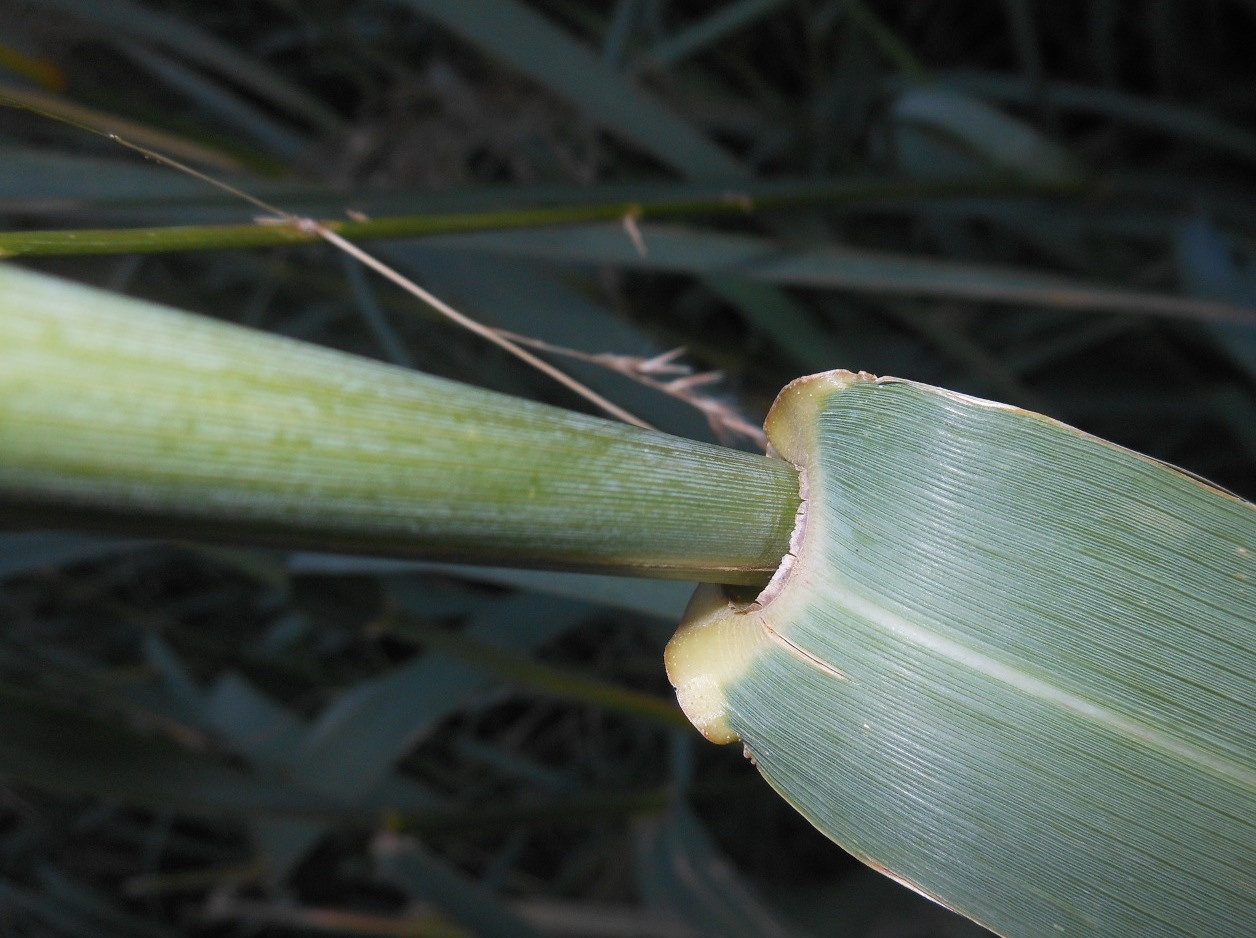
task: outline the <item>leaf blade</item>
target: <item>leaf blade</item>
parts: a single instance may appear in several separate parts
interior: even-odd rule
[[[768,781],[820,829],[874,867],[1005,935],[1101,934],[1109,935],[1230,933],[1234,923],[1256,921],[1256,821],[1256,709],[1256,562],[1256,508],[1179,471],[1028,412],[897,380],[831,373],[792,384],[769,418],[769,432],[783,456],[803,464],[809,492],[805,533],[791,574],[757,606],[732,606],[719,595],[702,594],[669,650],[669,669],[683,702],[712,738],[740,737]]]

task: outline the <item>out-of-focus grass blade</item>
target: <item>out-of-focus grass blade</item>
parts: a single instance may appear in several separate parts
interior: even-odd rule
[[[478,669],[437,656],[422,656],[382,677],[351,689],[329,706],[311,725],[295,764],[303,777],[318,790],[349,798],[378,784],[395,762],[440,720],[460,708],[473,704],[500,683]],[[528,650],[578,623],[588,610],[581,604],[522,594],[497,604],[491,616],[467,630],[471,637],[487,640],[507,649]]]
[[[897,321],[923,338],[935,353],[941,352],[946,358],[962,365],[966,374],[964,389],[969,392],[987,393],[1014,405],[1049,410],[1048,402],[1028,387],[1002,360],[952,322],[930,316],[926,310],[909,308],[911,303],[886,304],[885,315]]]
[[[368,273],[361,263],[347,255],[341,254],[339,259],[350,287],[356,309],[364,323],[375,339],[385,359],[401,367],[414,368],[414,363],[409,351],[388,318],[386,312],[376,298],[374,286],[368,278]]]
[[[772,901],[802,927],[818,938],[888,938],[893,935],[941,938],[991,938],[991,933],[975,923],[867,868],[848,872],[838,879],[782,887],[770,893]]]
[[[590,119],[630,141],[688,177],[737,180],[747,175],[745,169],[733,158],[644,91],[633,86],[588,48],[518,0],[461,0],[456,4],[439,0],[393,0],[397,3],[420,11],[579,107]]]
[[[428,626],[414,616],[391,615],[377,625],[385,633],[444,654],[500,677],[509,684],[531,690],[545,696],[577,702],[627,714],[672,727],[682,727],[688,725],[682,712],[669,701],[537,661],[517,652],[506,651],[490,643],[444,628]]]
[[[126,728],[115,722],[107,722],[9,686],[0,690],[0,774],[13,781],[57,791],[95,796],[130,803],[188,811],[231,815],[336,813],[338,806],[332,798],[296,789],[288,784],[248,774],[216,756],[187,749],[163,737]]]
[[[205,918],[210,922],[237,922],[239,931],[250,933],[361,935],[377,938],[477,938],[476,934],[424,909],[412,913],[384,914],[300,904],[287,899],[272,901],[247,900],[231,895],[210,903]]]
[[[958,72],[940,73],[936,80],[943,87],[990,100],[1018,104],[1031,104],[1036,96],[1051,107],[1100,115],[1129,124],[1182,137],[1249,160],[1256,160],[1256,133],[1215,117],[1196,107],[1184,107],[1161,101],[1142,98],[1119,91],[1052,81],[1039,90],[1032,87],[1021,78],[981,72]]]
[[[1250,262],[1244,267],[1237,261],[1235,248],[1206,217],[1197,216],[1178,225],[1175,247],[1178,266],[1184,289],[1193,296],[1226,302],[1256,310],[1256,263]],[[1251,379],[1256,380],[1256,326],[1225,323],[1211,323],[1208,328],[1218,346],[1245,371]]]
[[[1216,419],[1231,430],[1235,439],[1246,451],[1246,460],[1256,460],[1256,403],[1243,387],[1231,383],[1211,392],[1203,390],[1189,395],[1174,392],[1122,391],[1103,390],[1090,394],[1058,394],[1053,396],[1062,412],[1088,418],[1094,416],[1106,420],[1153,421],[1156,425],[1188,428],[1201,425],[1210,419]],[[1148,407],[1153,407],[1154,417],[1148,417]]]
[[[84,560],[97,558],[146,547],[149,542],[126,539],[115,539],[61,532],[0,532],[0,579],[48,567],[53,567]]]
[[[341,119],[318,98],[291,82],[278,72],[180,18],[124,0],[110,0],[105,4],[92,0],[37,0],[42,7],[58,9],[103,28],[102,37],[107,38],[115,31],[169,48],[186,58],[227,77],[262,100],[268,101],[298,115],[325,132],[344,128]]]
[[[431,573],[478,582],[496,584],[627,611],[663,620],[674,620],[682,613],[691,592],[689,585],[682,582],[593,575],[530,571],[505,568],[415,562],[390,559],[298,552],[288,556],[285,567],[293,574],[363,575],[395,576],[410,573]]]
[[[1256,654],[1256,507],[1184,473],[1030,412],[900,380],[832,372],[791,383],[768,416],[768,435],[782,456],[801,467],[809,497],[795,557],[757,602],[734,601],[717,588],[702,588],[666,654],[682,706],[713,741],[742,740],[766,779],[815,825],[864,861],[1004,935],[1030,938],[1082,933],[1127,938],[1149,935],[1244,934],[1256,919]]]
[[[206,716],[209,723],[232,748],[263,770],[301,780],[306,779],[297,764],[308,728],[297,716],[269,699],[237,674],[229,673],[217,680],[207,696]],[[253,838],[271,876],[282,879],[328,831],[328,824],[323,819],[261,816],[250,819]],[[438,805],[438,800],[412,781],[393,776],[380,779],[366,790],[342,793],[355,809],[377,813],[430,811]]]
[[[1118,83],[1118,72],[1117,51],[1121,46],[1116,40],[1121,6],[1118,0],[1096,0],[1089,4],[1086,13],[1086,37],[1090,55],[1104,84],[1112,87]]]
[[[252,763],[270,771],[289,773],[306,728],[296,716],[268,699],[238,675],[228,673],[216,682],[208,698],[208,717],[212,724],[236,751],[247,755]],[[254,847],[264,863],[268,876],[281,881],[327,833],[328,825],[315,819],[274,817],[251,818],[250,830]]]
[[[204,695],[205,721],[236,751],[263,766],[277,767],[286,765],[297,752],[305,728],[297,716],[269,700],[238,673],[228,672],[218,678]]]
[[[457,871],[446,862],[431,854],[417,843],[388,837],[377,842],[375,855],[384,875],[406,890],[413,898],[430,902],[459,922],[471,928],[476,935],[487,938],[545,938],[542,934],[514,913],[490,891]]]
[[[900,94],[891,109],[890,117],[898,127],[898,155],[905,168],[919,175],[946,175],[983,169],[1019,175],[1032,180],[1062,184],[1079,181],[1085,175],[1078,161],[1062,147],[1048,140],[1035,129],[982,102],[952,91],[930,88],[911,88]]]
[[[430,809],[435,801],[416,785],[389,776],[392,765],[443,718],[485,697],[499,682],[477,670],[439,657],[423,656],[381,677],[358,684],[341,695],[309,725],[298,727],[294,718],[239,680],[220,682],[211,698],[213,719],[221,732],[256,760],[361,811]],[[585,605],[524,595],[492,604],[468,630],[469,635],[508,648],[527,650],[577,623],[585,615]],[[256,821],[253,831],[273,873],[279,876],[291,869],[328,830],[319,821],[266,817]],[[432,612],[428,591],[419,590],[415,600],[423,613]]]
[[[235,157],[201,143],[127,119],[73,102],[61,96],[32,91],[0,83],[0,105],[22,107],[105,133],[117,134],[134,144],[145,146],[171,157],[218,170],[233,171],[241,168],[241,162]],[[4,147],[6,157],[5,189],[14,181],[9,177],[7,160],[23,150],[17,147]],[[86,199],[94,196],[89,178],[79,180],[79,190]],[[41,148],[37,153],[46,153],[55,158],[66,159]],[[184,181],[191,192],[194,180],[185,177]],[[156,176],[158,171],[154,170],[149,175]],[[38,192],[38,186],[31,191]]]
[[[862,209],[870,205],[913,207],[938,202],[947,205],[962,197],[1068,196],[1078,194],[1077,186],[1043,186],[987,174],[943,179],[871,174],[832,177],[741,180],[734,186],[659,180],[588,185],[518,185],[509,189],[509,206],[504,208],[505,191],[495,186],[432,191],[404,188],[362,189],[349,195],[335,187],[263,177],[247,180],[249,193],[278,203],[291,212],[333,220],[350,208],[393,225],[406,215],[408,228],[391,230],[390,237],[516,224],[539,225],[589,221],[731,214],[797,208]],[[43,154],[56,161],[56,195],[72,201],[77,218],[88,209],[134,223],[182,220],[192,211],[201,213],[200,221],[207,224],[256,216],[256,208],[184,175],[122,156],[109,160],[16,146],[3,146],[0,155],[23,170],[23,176],[0,176],[0,197],[11,199],[25,212],[32,212],[39,186],[38,161]],[[1238,196],[1228,191],[1213,200],[1225,204]],[[98,192],[93,183],[99,173],[107,185]],[[114,186],[115,175],[135,186]],[[137,204],[112,207],[114,199]],[[455,218],[461,218],[462,229],[453,228]],[[41,211],[50,215],[55,205]]]
[[[460,808],[454,807],[405,814],[403,829],[428,834],[517,829],[521,825],[583,827],[593,823],[625,819],[657,814],[666,809],[673,792],[665,787],[641,790],[581,793],[569,790],[547,798],[530,798],[524,803],[507,803],[500,807],[481,805]]]
[[[638,0],[616,0],[615,4],[602,40],[601,57],[610,66],[616,68],[620,67],[637,23],[640,18],[643,4]]]
[[[56,208],[71,204],[85,208],[84,201],[135,200],[151,197],[184,198],[202,193],[204,186],[197,181],[147,165],[58,153],[45,150],[3,146],[0,151],[5,170],[0,176],[0,209],[13,213],[26,211],[39,212],[44,204]]]
[[[706,231],[676,225],[642,224],[639,228],[648,252],[642,256],[620,226],[594,225],[544,229],[526,232],[481,232],[433,237],[430,242],[443,247],[578,263],[611,263],[631,268],[720,275],[735,272],[737,276],[783,285],[1035,305],[1045,307],[1222,321],[1256,321],[1256,312],[1225,303],[1104,287],[1063,276],[1028,269],[925,258],[837,246],[787,248],[765,238]]]
[[[648,906],[683,921],[704,936],[735,938],[801,938],[801,933],[786,926],[741,877],[711,839],[701,823],[685,805],[676,802],[666,813],[639,822],[634,835],[634,861],[638,886]]]
[[[909,81],[923,84],[929,81],[929,72],[904,40],[863,0],[846,0],[843,4],[844,12],[852,18],[878,49],[899,71]]]
[[[788,0],[733,0],[724,4],[715,12],[708,15],[650,46],[634,63],[637,68],[669,67],[703,49],[716,43],[729,34],[746,27],[784,4]]]
[[[54,91],[62,91],[67,83],[66,74],[57,63],[49,59],[31,54],[6,42],[0,44],[0,68],[34,83],[39,87]],[[19,38],[18,43],[23,44]]]
[[[5,880],[0,882],[0,917],[7,932],[18,935],[71,936],[75,938],[166,938],[177,933],[153,925],[150,921],[132,916],[110,907],[75,885],[55,884],[50,889],[46,884],[42,892],[32,888],[25,888]]]
[[[158,676],[170,705],[168,709],[177,715],[179,720],[193,726],[202,727],[206,722],[206,702],[203,694],[178,656],[165,640],[155,630],[144,631],[141,641],[145,662]]]
[[[1024,79],[1033,88],[1040,89],[1044,78],[1044,70],[1040,35],[1035,21],[1033,5],[1029,0],[1002,0]]]
[[[82,916],[86,925],[84,935],[114,934],[131,938],[165,938],[178,933],[123,909],[116,898],[108,897],[69,877],[50,865],[42,865],[36,872],[37,880],[47,895],[63,913],[72,911]]]
[[[634,905],[540,899],[511,904],[516,913],[541,931],[556,938],[567,936],[571,938],[702,938],[672,916],[656,914]]]
[[[766,339],[788,353],[803,369],[825,370],[845,361],[864,360],[842,345],[824,326],[822,319],[804,305],[791,297],[786,291],[774,289],[770,285],[735,275],[709,274],[703,279],[706,287],[733,304],[747,320],[755,324]]]
[[[185,95],[220,121],[241,131],[279,157],[289,162],[299,156],[308,144],[304,139],[208,76],[139,43],[127,42],[119,46],[126,55],[169,87]]]

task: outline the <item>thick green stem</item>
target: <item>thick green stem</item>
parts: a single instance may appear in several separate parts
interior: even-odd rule
[[[243,543],[737,583],[765,581],[785,553],[798,501],[797,474],[784,462],[643,430],[453,383],[311,345],[206,319],[0,265],[0,524],[117,530],[168,538],[211,538]]]

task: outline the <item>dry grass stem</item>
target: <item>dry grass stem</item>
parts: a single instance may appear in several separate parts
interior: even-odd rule
[[[109,139],[154,161],[189,175],[259,207],[270,214],[257,220],[262,224],[288,224],[300,231],[316,235],[430,306],[442,315],[471,332],[497,345],[542,373],[552,378],[609,415],[626,423],[646,429],[654,429],[652,426],[528,351],[511,339],[467,316],[402,274],[314,219],[293,214],[185,164],[150,149],[130,142],[114,133],[107,133]]]
[[[724,442],[739,437],[751,440],[760,449],[766,449],[766,437],[762,429],[745,418],[727,401],[702,393],[701,389],[723,380],[724,374],[717,370],[699,372],[678,360],[686,351],[686,347],[679,347],[650,358],[611,353],[589,353],[512,333],[500,332],[513,342],[552,354],[592,363],[623,375],[639,383],[678,399],[701,412],[718,438]]]

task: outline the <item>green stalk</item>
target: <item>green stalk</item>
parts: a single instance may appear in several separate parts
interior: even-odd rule
[[[964,178],[936,180],[879,179],[872,177],[831,181],[792,180],[751,183],[702,194],[483,211],[388,216],[364,220],[321,219],[318,224],[353,241],[406,238],[486,230],[499,230],[606,221],[725,215],[801,207],[859,205],[910,200],[979,196],[1079,195],[1085,190],[1082,182],[1036,183],[1013,177]],[[171,252],[268,247],[318,242],[319,234],[289,224],[237,224],[0,232],[0,258],[9,257]]]
[[[798,501],[797,474],[783,462],[615,423],[453,383],[273,335],[265,334],[0,265],[0,524],[113,530],[142,535],[555,569],[582,570],[747,584],[765,581],[785,553]]]

